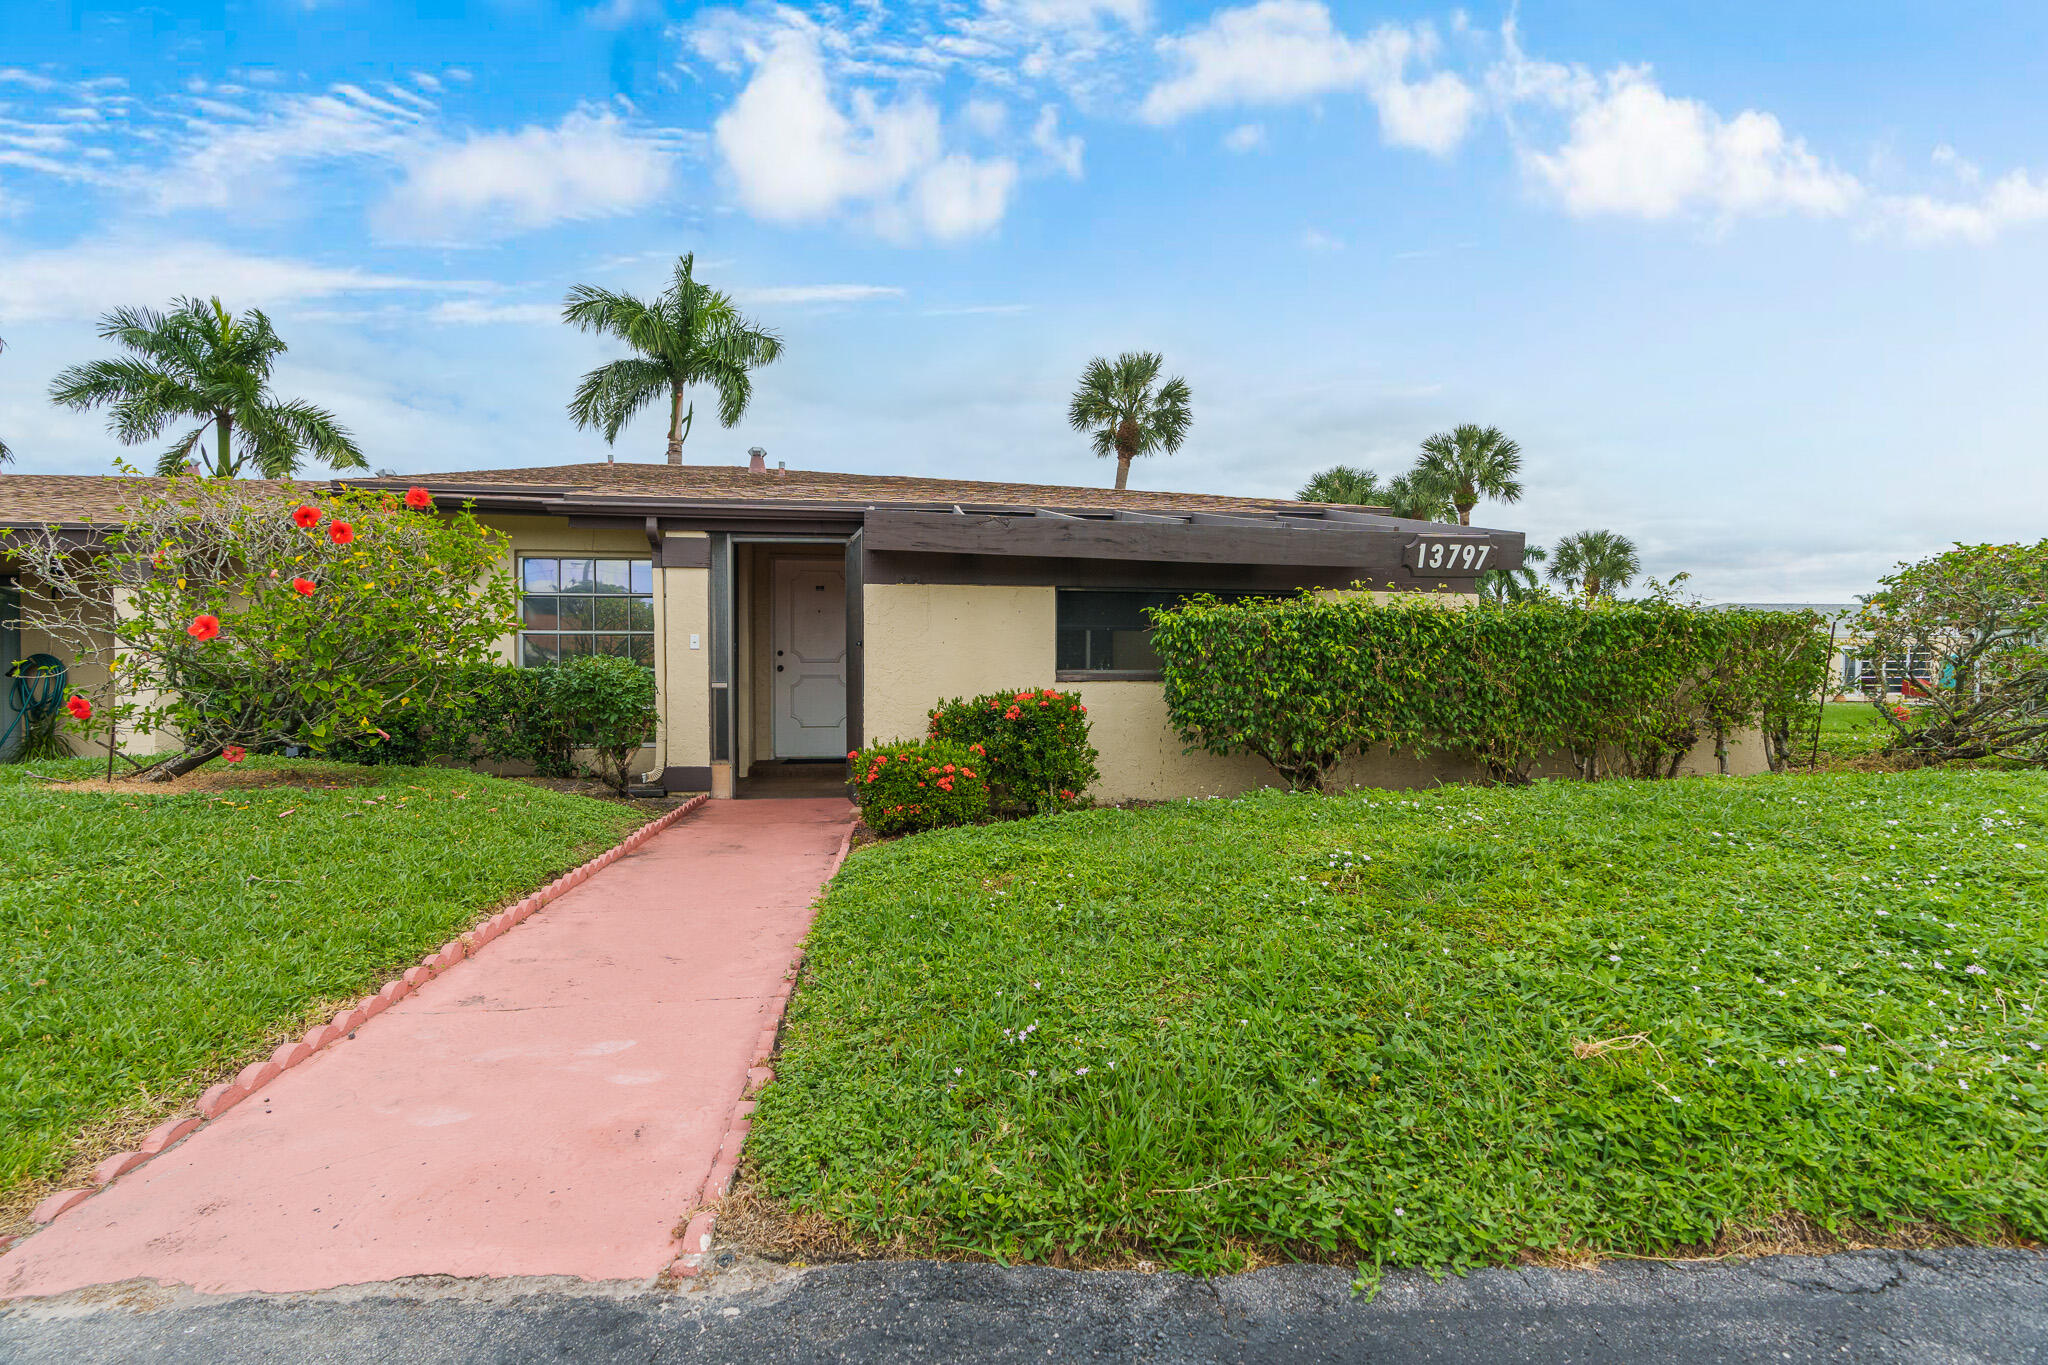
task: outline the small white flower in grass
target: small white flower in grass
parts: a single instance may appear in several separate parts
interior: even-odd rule
[[[958,1076],[963,1074],[963,1069],[959,1067],[955,1067],[953,1070],[953,1075]]]
[[[1078,1076],[1086,1076],[1089,1072],[1090,1068],[1084,1066],[1076,1069],[1075,1074]]]
[[[1830,1077],[1834,1077],[1838,1074],[1834,1068],[1829,1068],[1827,1073]]]
[[[1964,970],[1966,974],[1975,975],[1984,975],[1988,974],[1987,969],[1976,963],[1972,963],[1966,966]]]
[[[1968,1090],[1971,1089],[1967,1080],[1958,1080],[1959,1087],[1964,1090]]]
[[[1026,1074],[1030,1077],[1035,1078],[1038,1073],[1037,1073],[1036,1069],[1029,1069]]]
[[[1611,962],[1618,962],[1621,960],[1618,954],[1610,954],[1607,959]]]
[[[1405,1209],[1398,1206],[1393,1209],[1393,1215],[1396,1217],[1401,1217],[1405,1216]]]
[[[1866,1074],[1874,1074],[1878,1072],[1878,1067],[1874,1065],[1866,1065]]]

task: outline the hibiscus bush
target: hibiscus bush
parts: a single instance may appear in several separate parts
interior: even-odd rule
[[[928,736],[966,746],[974,755],[985,759],[995,809],[1006,814],[1037,814],[1077,805],[1098,776],[1097,751],[1089,742],[1087,710],[1078,694],[1049,688],[1000,691],[966,700],[954,698],[931,711]]]
[[[854,791],[865,824],[880,835],[892,835],[980,822],[987,817],[990,805],[989,788],[981,760],[966,746],[939,740],[878,745],[848,754]]]
[[[70,655],[73,675],[105,678],[87,691],[108,725],[126,733],[170,733],[183,751],[153,767],[150,775],[169,779],[233,750],[295,746],[321,754],[346,741],[368,744],[388,737],[387,723],[435,701],[464,664],[485,661],[517,623],[505,535],[482,527],[468,510],[438,514],[424,488],[398,496],[364,490],[284,495],[228,480],[179,479],[139,497],[85,554],[72,536],[55,528],[9,536],[5,549],[25,568],[21,615],[28,627],[47,631]]]

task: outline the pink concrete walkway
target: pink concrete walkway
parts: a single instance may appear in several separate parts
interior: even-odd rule
[[[776,994],[853,812],[846,800],[712,802],[403,1001],[0,1256],[0,1297],[42,1295],[138,1277],[214,1292],[308,1290],[427,1274],[458,1276],[568,1275],[588,1279],[650,1279],[677,1254],[671,1235],[708,1175]]]

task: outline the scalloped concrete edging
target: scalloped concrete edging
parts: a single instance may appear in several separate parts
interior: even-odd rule
[[[771,1004],[770,1017],[755,1046],[756,1064],[748,1069],[744,1089],[732,1112],[725,1133],[678,1241],[678,1254],[669,1267],[669,1276],[687,1278],[699,1275],[710,1254],[716,1212],[706,1207],[729,1193],[758,1102],[755,1097],[775,1078],[772,1063],[788,1003],[801,970],[803,954],[799,947]],[[820,892],[821,896],[850,853],[854,830],[850,827],[832,858]]]
[[[417,965],[298,1039],[281,1044],[268,1059],[246,1065],[233,1079],[206,1088],[195,1103],[199,1114],[174,1116],[151,1130],[134,1150],[117,1153],[100,1162],[91,1173],[91,1186],[57,1190],[38,1204],[29,1217],[36,1224],[47,1224],[184,1138],[262,1088],[279,1075],[347,1036],[428,982],[459,964],[537,911],[701,807],[710,798],[703,793],[639,827],[619,843],[488,918],[427,956]]]

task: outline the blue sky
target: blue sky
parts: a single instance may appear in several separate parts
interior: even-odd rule
[[[107,307],[201,293],[268,310],[291,345],[278,387],[335,408],[379,466],[406,472],[602,460],[605,446],[562,416],[575,376],[612,352],[555,320],[564,289],[580,280],[651,292],[681,250],[789,343],[739,428],[699,421],[685,458],[727,463],[756,443],[793,467],[1107,484],[1113,471],[1064,426],[1065,394],[1091,354],[1154,348],[1194,387],[1196,423],[1181,453],[1140,464],[1136,485],[1281,496],[1335,461],[1399,472],[1427,434],[1464,420],[1501,425],[1525,448],[1527,497],[1476,517],[1545,540],[1596,525],[1634,535],[1656,576],[1685,571],[1708,599],[1834,600],[1864,589],[1892,563],[1962,540],[2037,538],[2048,506],[2048,104],[2048,9],[2035,5],[1526,3],[1511,9],[1273,1],[1224,7],[1127,0],[964,0],[920,8],[335,0],[135,5],[37,0],[0,8],[0,421],[19,472],[105,472],[119,450],[97,419],[54,410],[41,396],[56,369],[103,352],[93,321]],[[620,438],[619,459],[659,460],[660,420],[650,413]]]

